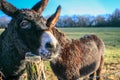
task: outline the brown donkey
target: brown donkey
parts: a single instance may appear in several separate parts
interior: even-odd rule
[[[52,31],[54,35],[58,41],[61,46],[61,51],[59,57],[51,61],[51,66],[54,72],[57,76],[59,80],[78,80],[80,78],[84,78],[82,77],[90,75],[89,78],[89,79],[93,80],[94,77],[98,80],[102,80],[101,72],[104,62],[104,49],[105,47],[103,42],[100,38],[95,35],[85,35],[85,36],[81,38],[76,40],[72,39],[73,40],[68,40],[64,34],[65,33],[60,32],[57,28],[53,28]],[[94,76],[94,72],[95,74],[96,72],[96,76]]]
[[[0,9],[7,15],[12,17],[12,19],[9,24],[7,29],[1,34],[0,39],[0,70],[4,75],[6,80],[18,80],[20,76],[24,71],[25,69],[25,64],[24,66],[25,61],[25,57],[26,53],[31,52],[32,54],[39,55],[43,58],[41,59],[51,59],[58,55],[60,47],[60,46],[57,40],[51,32],[52,27],[53,28],[57,21],[59,17],[59,15],[61,8],[60,6],[58,7],[56,12],[46,21],[41,15],[42,12],[46,6],[48,2],[48,0],[42,0],[32,7],[32,9],[18,9],[11,4],[7,2],[4,0],[0,0]]]

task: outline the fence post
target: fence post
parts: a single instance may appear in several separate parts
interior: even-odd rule
[[[46,80],[46,79],[44,71],[44,66],[43,61],[42,61],[40,56],[32,55],[26,55],[26,65],[27,79],[30,80]]]

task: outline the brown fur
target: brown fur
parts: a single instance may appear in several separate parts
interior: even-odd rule
[[[101,74],[101,70],[103,65],[103,61],[104,57],[103,59],[104,49],[104,44],[102,40],[95,35],[87,35],[79,39],[75,40],[71,39],[73,40],[68,40],[64,34],[57,29],[55,28],[52,30],[54,34],[58,40],[62,47],[61,50],[60,56],[55,60],[51,61],[51,66],[54,72],[57,76],[59,80],[77,80],[77,79],[82,77],[85,76],[90,75],[90,77],[94,77],[89,74],[91,74],[95,72],[97,72],[97,76],[100,76]],[[99,80],[103,79],[100,77],[101,78],[96,78]]]

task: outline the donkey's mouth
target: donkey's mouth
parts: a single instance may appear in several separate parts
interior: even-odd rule
[[[51,53],[47,52],[48,53],[43,52],[45,53],[42,52],[38,54],[41,56],[42,60],[50,60],[51,58]]]
[[[47,51],[41,51],[43,52],[39,52],[40,57],[41,55],[42,60],[51,60],[57,57],[59,53],[57,52],[59,51],[49,51],[51,52]]]
[[[27,57],[40,56],[42,60],[50,60],[52,58],[50,53],[39,53],[39,55],[34,54],[31,52],[27,52],[25,56],[27,59]]]

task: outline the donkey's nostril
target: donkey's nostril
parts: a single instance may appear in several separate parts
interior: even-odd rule
[[[52,43],[48,42],[49,43],[46,43],[45,47],[48,48],[54,48],[54,45]]]

